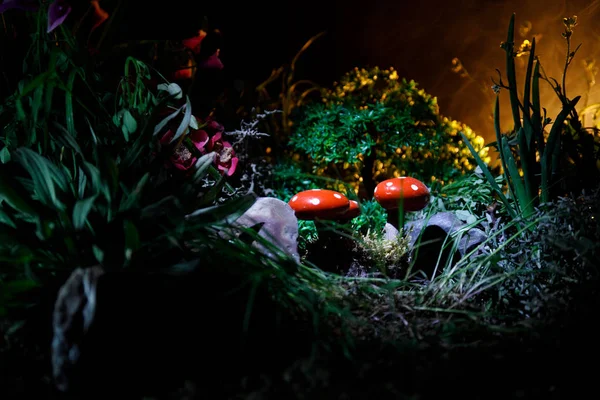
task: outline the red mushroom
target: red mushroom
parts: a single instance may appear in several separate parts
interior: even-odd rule
[[[404,213],[407,211],[418,211],[424,208],[429,203],[430,195],[429,189],[420,181],[411,177],[400,177],[398,178],[393,178],[383,181],[377,185],[374,191],[374,197],[379,203],[384,208],[388,211],[388,222],[397,229],[404,224]]]
[[[346,196],[334,190],[320,189],[310,189],[298,193],[292,197],[288,203],[294,211],[297,218],[301,220],[313,220],[319,237],[327,241],[331,241],[335,242],[338,240],[331,234],[333,230],[322,222],[327,220],[341,222],[345,220],[346,214],[350,209],[350,202]]]
[[[359,205],[357,201],[353,200],[349,200],[349,206],[347,210],[335,218],[338,221],[343,222],[347,222],[361,214],[361,210]]]
[[[293,196],[288,203],[295,212],[297,218],[303,220],[326,220],[337,219],[335,218],[349,209],[350,205],[349,201],[346,196],[336,191],[321,189],[312,189],[300,192]]]

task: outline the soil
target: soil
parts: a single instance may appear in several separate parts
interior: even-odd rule
[[[68,396],[57,392],[53,384],[49,357],[51,292],[40,307],[29,311],[28,323],[12,335],[3,335],[0,363],[0,399],[122,398],[133,399],[226,399],[429,399],[458,396],[462,399],[540,399],[579,398],[595,385],[595,364],[600,354],[595,326],[599,301],[597,283],[581,289],[561,314],[546,322],[523,327],[519,332],[492,331],[475,323],[448,338],[439,335],[386,343],[366,338],[359,339],[349,361],[336,341],[329,341],[329,349],[312,353],[321,339],[331,338],[331,332],[314,333],[308,321],[290,317],[266,296],[258,295],[250,323],[250,334],[242,345],[239,321],[243,320],[246,291],[225,299],[217,295],[227,286],[235,286],[233,282],[174,282],[166,285],[162,278],[143,282],[119,276],[119,279],[106,279],[99,288],[99,308],[95,326],[91,331],[84,361],[79,368],[78,391]],[[0,327],[5,333],[11,321],[3,320]]]

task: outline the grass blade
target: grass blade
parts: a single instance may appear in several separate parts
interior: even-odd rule
[[[524,185],[522,181],[515,161],[509,146],[508,141],[504,136],[502,139],[503,152],[506,159],[509,174],[511,179],[509,183],[513,185],[513,189],[516,195],[520,211],[526,218],[533,214],[533,205],[528,196]]]
[[[469,149],[476,161],[492,188],[498,195],[500,199],[505,206],[507,211],[511,216],[512,218],[516,219],[517,216],[513,208],[492,175],[487,166],[473,147],[464,133],[460,132],[461,135],[465,144]]]
[[[73,106],[73,88],[76,75],[77,69],[73,68],[68,75],[65,96],[65,110],[66,126],[67,130],[71,135],[75,135],[74,113]]]

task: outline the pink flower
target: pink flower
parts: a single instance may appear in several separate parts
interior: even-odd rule
[[[222,135],[222,132],[218,132],[213,136],[211,138],[206,147],[207,151],[212,151],[216,152],[215,162],[219,171],[223,174],[225,173],[229,176],[233,175],[236,169],[239,160],[236,156],[234,149],[230,143],[221,139]]]
[[[183,142],[178,144],[177,144],[170,159],[171,164],[176,168],[182,171],[186,171],[193,167],[197,159],[197,158]],[[194,130],[190,128],[190,132],[187,136],[198,150],[203,154],[205,153],[205,146],[209,141],[209,135],[203,130]],[[169,129],[160,140],[161,145],[169,145],[170,140],[173,138],[175,131]]]

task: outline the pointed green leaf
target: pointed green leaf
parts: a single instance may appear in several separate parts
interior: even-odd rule
[[[39,154],[27,148],[20,148],[15,151],[15,160],[19,163],[27,170],[32,178],[34,185],[34,191],[43,203],[48,206],[53,206],[60,210],[64,210],[65,206],[58,198],[57,191],[55,183],[59,183],[63,190],[66,189],[66,182],[60,171],[45,158]]]
[[[80,230],[84,227],[87,220],[87,217],[92,208],[97,197],[97,195],[93,195],[93,196],[77,201],[73,209],[72,222],[73,226],[75,230]]]
[[[192,106],[190,100],[188,96],[186,96],[186,101],[184,117],[171,141],[169,142],[172,143],[181,137],[189,128],[191,118],[192,114]]]
[[[127,129],[128,133],[133,133],[137,131],[138,126],[137,122],[128,109],[124,109],[126,110],[123,110],[123,124]]]
[[[87,182],[87,176],[86,174],[80,166],[78,169],[78,180],[77,191],[78,197],[79,199],[83,199],[85,195]]]
[[[104,253],[97,245],[93,245],[92,248],[93,253],[98,263],[102,263],[104,259]]]
[[[546,161],[546,165],[551,176],[554,172],[551,168],[551,157],[555,150],[557,143],[558,136],[559,136],[563,129],[563,124],[567,117],[572,111],[575,107],[579,100],[580,100],[581,96],[578,96],[573,99],[566,105],[563,105],[563,108],[556,118],[548,136],[546,147],[544,154]]]
[[[0,162],[4,164],[9,162],[11,159],[11,155],[9,150],[8,147],[5,147],[0,150]]]
[[[504,44],[504,49],[506,53],[506,61],[508,82],[511,107],[513,115],[514,129],[516,133],[521,126],[521,120],[519,106],[518,91],[516,77],[516,73],[514,57],[515,57],[514,50],[514,35],[515,15],[514,12],[511,16],[506,42]]]
[[[202,208],[186,215],[186,219],[195,222],[223,225],[229,225],[234,222],[256,202],[256,195],[251,193],[232,199],[223,204]]]
[[[506,162],[510,179],[509,184],[513,184],[513,190],[516,195],[521,213],[526,217],[529,217],[533,212],[533,204],[527,195],[526,190],[521,178],[515,161],[506,139],[507,138],[503,138],[503,152]]]
[[[77,73],[77,69],[73,68],[68,75],[65,94],[65,106],[66,128],[71,135],[75,135],[74,111],[73,108],[73,90],[75,78]]]
[[[196,161],[195,166],[195,170],[193,178],[193,182],[198,183],[207,173],[209,168],[214,162],[216,154],[215,152],[211,152],[202,156]]]
[[[517,136],[519,143],[518,150],[519,148],[519,156],[523,173],[523,178],[525,186],[525,192],[529,202],[533,203],[535,197],[538,197],[533,193],[537,191],[534,188],[534,177],[532,171],[532,159],[535,163],[535,157],[532,157],[532,153],[529,151],[529,147],[527,141],[527,136],[525,132],[525,128],[523,127],[518,131]]]
[[[179,108],[174,112],[163,119],[155,126],[154,130],[153,135],[156,135],[162,131],[170,121],[177,117],[182,110],[185,106],[183,106]]]
[[[43,83],[40,86],[36,88],[33,94],[32,102],[31,107],[31,117],[34,127],[37,123],[40,109],[41,109],[44,91],[45,87]]]
[[[150,173],[145,173],[142,177],[138,182],[132,191],[132,192],[124,196],[119,207],[119,211],[124,211],[129,209],[135,206],[135,205],[139,200],[143,192],[145,186],[149,180],[150,176]]]
[[[13,221],[7,213],[1,208],[0,209],[0,223],[3,224],[7,225],[15,229],[17,229],[17,227]],[[0,204],[1,206],[1,202]]]
[[[526,71],[524,87],[523,106],[523,122],[525,127],[526,141],[528,147],[531,145],[533,137],[531,127],[531,112],[530,108],[531,102],[531,89],[533,68],[533,64],[535,57],[535,38],[534,36],[532,43],[530,52]]]
[[[127,220],[124,223],[125,245],[125,256],[126,260],[130,260],[133,254],[140,246],[140,239],[138,230],[134,224],[131,221]]]
[[[78,154],[82,154],[81,148],[78,143],[65,127],[60,124],[56,122],[53,122],[54,129],[51,134],[51,136],[59,145],[67,147],[73,150]]]

